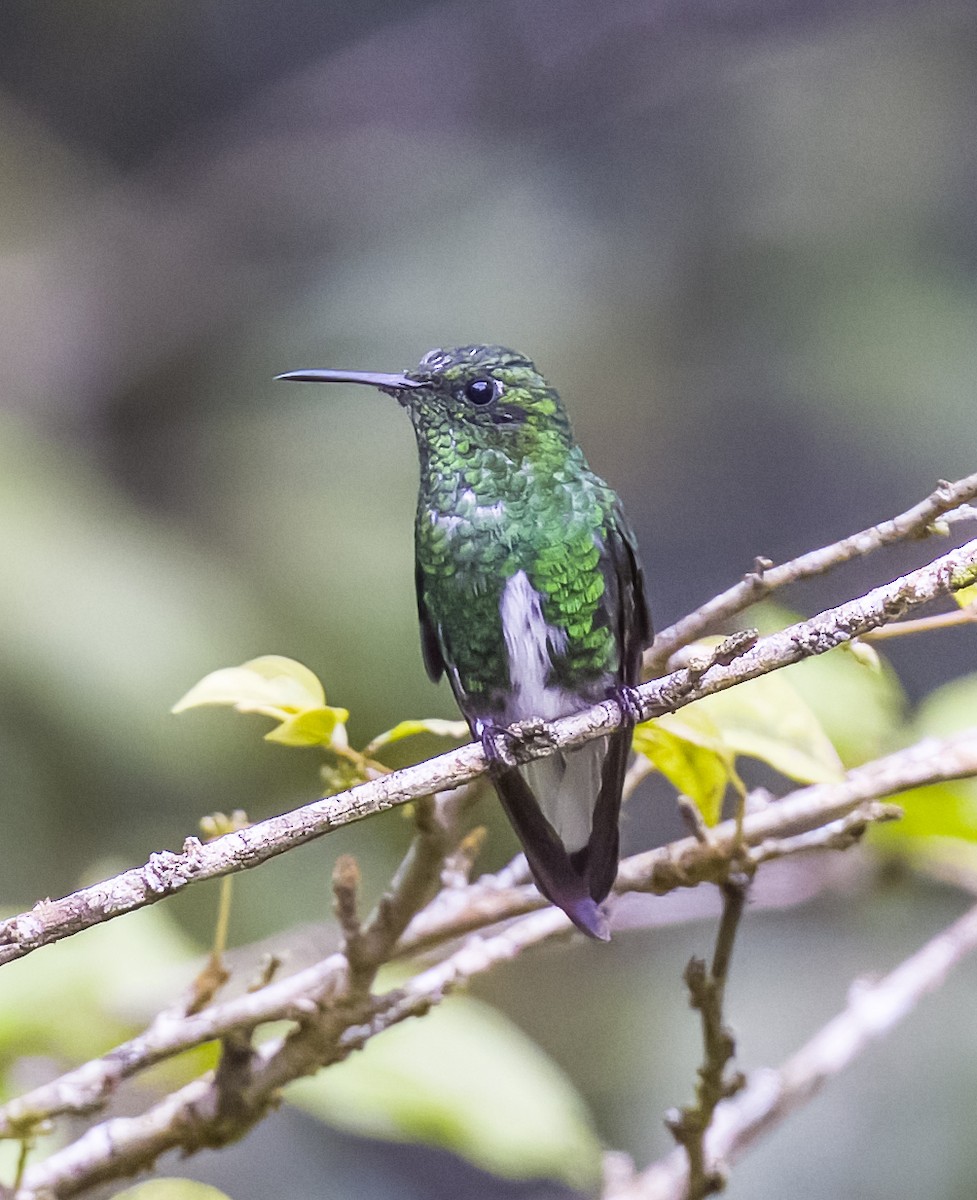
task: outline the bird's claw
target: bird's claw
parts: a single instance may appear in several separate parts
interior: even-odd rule
[[[620,707],[624,725],[632,727],[642,722],[644,715],[642,701],[636,688],[625,684],[620,684],[614,689],[613,697]]]
[[[514,768],[533,756],[527,750],[545,750],[553,747],[553,739],[545,720],[528,720],[520,723],[517,727],[513,728],[489,722],[477,722],[476,731],[483,750],[491,768],[508,769]]]
[[[511,769],[517,765],[516,748],[520,742],[518,736],[506,727],[489,722],[478,722],[477,732],[482,749],[491,770]]]

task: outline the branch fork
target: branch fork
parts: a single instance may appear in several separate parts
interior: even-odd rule
[[[59,1200],[144,1168],[166,1149],[221,1145],[240,1136],[269,1110],[287,1082],[345,1057],[377,1033],[438,1003],[455,988],[542,942],[572,935],[568,920],[535,892],[521,856],[497,875],[469,881],[479,837],[462,838],[461,820],[489,763],[477,743],[209,842],[187,838],[181,853],[161,852],[134,870],[0,923],[0,964],[174,893],[190,883],[247,869],[343,825],[410,800],[414,805],[415,833],[410,850],[383,897],[366,919],[359,912],[357,865],[345,856],[333,872],[333,902],[342,937],[341,951],[285,978],[271,964],[245,994],[221,1002],[211,995],[200,1010],[168,1011],[133,1041],[0,1108],[0,1134],[23,1138],[60,1114],[96,1112],[123,1081],[191,1047],[217,1040],[223,1045],[218,1068],[135,1116],[103,1122],[45,1160],[23,1169],[15,1200]],[[852,846],[870,824],[897,815],[885,796],[941,780],[977,775],[977,729],[929,740],[852,771],[837,783],[808,786],[708,830],[693,822],[691,837],[622,861],[614,892],[664,893],[710,881],[719,885],[725,902],[710,966],[694,958],[686,970],[686,986],[703,1028],[703,1055],[694,1102],[669,1119],[680,1149],[638,1176],[619,1171],[606,1194],[638,1200],[706,1196],[722,1187],[725,1168],[753,1139],[806,1098],[838,1068],[837,1038],[845,1037],[850,1059],[870,1038],[885,1032],[977,944],[977,909],[888,977],[850,998],[849,1009],[783,1068],[744,1079],[729,1068],[735,1046],[722,1012],[730,961],[749,879],[758,866],[775,858]],[[633,691],[645,719],[863,636],[973,580],[977,572],[977,539],[884,586],[768,637],[742,633]],[[918,537],[977,498],[976,475],[939,489],[906,514],[778,567],[761,558],[741,582],[658,636],[645,667],[662,669],[678,652],[748,606],[757,596],[893,542]],[[614,699],[564,719],[506,731],[520,762],[603,735],[632,718]],[[424,950],[430,964],[395,990],[374,992],[379,966]],[[284,1019],[293,1022],[291,1031],[255,1047],[251,1038],[259,1026]]]

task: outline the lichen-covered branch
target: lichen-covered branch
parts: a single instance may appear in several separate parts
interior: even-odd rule
[[[813,1097],[833,1077],[845,1069],[875,1041],[890,1033],[916,1006],[923,997],[938,988],[961,961],[977,949],[977,907],[973,908],[878,982],[862,982],[851,990],[848,1005],[779,1068],[754,1072],[740,1095],[720,1105],[705,1140],[710,1160],[734,1163],[760,1138]],[[689,1175],[687,1157],[677,1150],[628,1181],[617,1180],[604,1191],[604,1200],[684,1200],[688,1193]]]
[[[969,511],[967,503],[977,497],[977,473],[952,483],[942,481],[930,496],[900,515],[780,565],[758,557],[753,568],[740,581],[693,612],[659,633],[645,657],[645,669],[648,676],[662,673],[675,652],[718,628],[721,624],[771,593],[798,581],[822,574],[846,562],[897,542],[926,535],[947,514],[959,509]]]
[[[169,1010],[158,1017],[140,1037],[0,1108],[0,1135],[26,1137],[41,1123],[61,1115],[99,1112],[122,1083],[160,1062],[204,1042],[220,1042],[218,1068],[136,1115],[102,1122],[44,1161],[26,1166],[16,1191],[17,1200],[64,1198],[146,1168],[166,1149],[220,1146],[239,1137],[263,1117],[289,1082],[339,1060],[391,1025],[426,1011],[467,980],[541,942],[573,933],[567,918],[538,895],[520,858],[497,875],[468,880],[475,845],[462,838],[462,816],[485,763],[481,746],[472,745],[203,844],[188,838],[181,853],[154,854],[146,865],[0,923],[0,964],[176,892],[187,884],[247,869],[343,825],[405,802],[415,800],[415,837],[401,868],[372,914],[360,916],[356,863],[341,858],[332,884],[342,939],[340,951],[292,977],[266,979],[242,996]],[[838,782],[807,787],[734,820],[622,862],[609,907],[612,925],[616,897],[629,891],[659,894],[709,881],[727,887],[725,930],[736,929],[738,891],[729,891],[730,874],[747,876],[770,859],[854,845],[869,824],[896,814],[882,799],[924,784],[977,774],[977,729],[929,740],[854,770]],[[977,579],[977,539],[898,579],[769,637],[739,633],[710,651],[689,655],[681,668],[638,689],[635,702],[646,720],[877,630]],[[716,1133],[754,1090],[727,1101],[722,1000],[731,935],[720,939],[712,969],[694,982],[708,1050],[702,1080],[713,1089],[685,1146],[697,1163],[698,1195],[707,1194],[724,1151]],[[915,536],[977,494],[977,476],[942,488],[900,518],[763,574],[762,592],[901,538]],[[611,700],[560,721],[518,726],[510,743],[519,762],[573,746],[617,728],[624,714]],[[748,580],[694,615],[700,630],[757,598],[757,584]],[[399,987],[375,994],[378,967],[423,951],[428,965]],[[289,1029],[256,1046],[252,1039],[259,1027],[284,1020]],[[652,1186],[654,1169],[630,1183]]]
[[[46,1191],[59,1197],[74,1195],[103,1180],[128,1175],[144,1167],[165,1149],[221,1145],[239,1136],[262,1117],[287,1082],[340,1059],[392,1024],[426,1011],[458,985],[543,941],[573,933],[568,920],[527,885],[511,886],[512,870],[495,879],[482,879],[463,887],[451,884],[416,914],[398,941],[384,943],[377,954],[392,957],[413,945],[441,958],[400,987],[380,995],[369,994],[375,971],[353,970],[346,954],[340,952],[305,970],[199,1012],[162,1014],[141,1037],[0,1108],[0,1130],[8,1136],[21,1136],[39,1121],[61,1114],[91,1112],[104,1104],[122,1081],[171,1056],[202,1043],[232,1036],[284,1018],[294,1024],[291,1032],[249,1052],[248,1071],[239,1073],[233,1105],[221,1104],[221,1082],[215,1074],[197,1081],[140,1115],[99,1124],[76,1142],[26,1170],[17,1200],[37,1200]],[[977,730],[942,740],[932,739],[851,772],[842,782],[805,788],[746,817],[739,842],[733,820],[715,828],[705,841],[694,836],[622,862],[616,891],[640,890],[660,893],[727,876],[731,868],[751,870],[772,858],[851,844],[870,821],[890,818],[894,810],[877,799],[917,785],[977,772]],[[393,903],[393,927],[401,925],[425,890],[411,888]],[[428,880],[437,870],[438,854],[430,855]],[[511,922],[502,929],[483,928],[507,919]],[[495,903],[486,905],[486,895],[495,892]]]
[[[63,898],[39,902],[32,910],[0,922],[0,965],[60,939],[172,895],[189,884],[247,869],[351,822],[404,803],[469,782],[486,772],[482,747],[473,744],[208,842],[188,837],[181,853],[165,851],[151,856],[148,863]],[[697,662],[637,688],[636,699],[645,719],[676,710],[700,698],[831,649],[901,617],[977,578],[977,540],[970,541],[927,565],[862,596],[755,642],[738,643],[735,655],[724,653],[721,646],[709,661]],[[616,701],[610,700],[558,721],[521,726],[519,755],[523,761],[588,741],[619,726],[623,716]]]

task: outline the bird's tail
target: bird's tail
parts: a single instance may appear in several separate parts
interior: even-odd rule
[[[533,875],[541,892],[565,912],[572,922],[586,934],[600,940],[609,940],[610,935],[607,921],[598,906],[610,891],[617,873],[619,840],[618,827],[622,787],[630,743],[630,730],[621,730],[607,738],[596,784],[587,799],[589,834],[583,845],[570,852],[545,814],[535,791],[519,768],[498,768],[493,774],[493,781],[502,804],[522,844]],[[536,772],[533,783],[544,786],[545,772]],[[592,745],[570,754],[587,754]]]
[[[493,782],[502,805],[522,844],[531,870],[539,890],[552,902],[562,909],[574,924],[589,936],[606,941],[610,936],[606,920],[590,892],[586,870],[582,871],[575,866],[552,826],[543,814],[534,793],[518,768],[504,768],[493,773]]]

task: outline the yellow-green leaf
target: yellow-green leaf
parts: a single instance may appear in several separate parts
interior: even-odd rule
[[[171,709],[175,714],[204,705],[227,705],[242,713],[256,713],[271,717],[281,723],[266,736],[266,740],[293,746],[322,745],[341,748],[347,745],[345,726],[349,713],[346,709],[326,705],[325,691],[317,676],[302,664],[285,656],[268,655],[247,662],[238,667],[220,669],[204,677]]]
[[[959,589],[953,592],[954,599],[961,608],[966,608],[977,603],[977,582]]]
[[[932,785],[899,794],[892,799],[903,811],[902,820],[879,826],[879,832],[885,840],[893,839],[950,838],[973,842],[977,840],[977,791],[973,780],[961,780]]]
[[[191,708],[206,705],[230,705],[240,712],[256,712],[282,719],[287,715],[323,706],[326,698],[321,682],[307,667],[284,656],[270,655],[251,660],[238,667],[220,669],[207,675],[184,695],[172,709],[175,714]]]
[[[830,653],[807,659],[776,674],[791,686],[809,706],[843,763],[849,767],[863,763],[894,749],[902,742],[901,732],[904,724],[906,700],[896,674],[883,657],[879,657],[880,670],[869,670],[851,653],[840,648]],[[749,621],[766,633],[786,627],[800,618],[796,614],[767,602],[750,610]]]
[[[814,712],[791,683],[779,672],[750,680],[727,691],[706,697],[689,707],[704,712],[721,732],[723,744],[735,754],[760,759],[790,779],[805,783],[834,781],[843,774],[842,762]]]
[[[934,690],[920,703],[911,726],[910,741],[927,736],[945,736],[977,726],[977,672],[953,680]]]
[[[899,794],[894,799],[904,810],[904,820],[881,827],[872,835],[891,847],[903,842],[911,853],[911,842],[923,839],[954,839],[960,842],[977,843],[977,780],[971,778],[949,781]],[[947,736],[977,727],[977,673],[953,680],[937,689],[924,699],[906,736],[910,742],[929,736]]]
[[[288,717],[265,735],[265,740],[292,746],[309,746],[318,745],[335,746],[340,743],[346,746],[345,727],[349,714],[345,709],[324,706],[300,712]]]
[[[722,731],[709,714],[708,710],[700,702],[685,707],[677,712],[665,715],[637,728],[643,730],[656,727],[661,727],[701,748],[710,750],[730,761],[732,756],[723,739]]]
[[[683,793],[695,801],[708,825],[718,821],[727,784],[736,781],[735,764],[739,755],[762,760],[786,777],[805,783],[837,780],[844,771],[839,758],[812,709],[782,674],[770,674],[697,701],[683,709],[636,727],[634,746]]]
[[[372,740],[363,752],[368,757],[373,755],[382,747],[406,738],[426,733],[436,736],[459,740],[469,738],[470,732],[467,724],[463,721],[455,721],[435,718],[403,720],[391,729],[380,734]]]
[[[4,965],[0,1001],[0,1065],[4,1072],[26,1055],[67,1063],[82,1062],[132,1035],[165,1004],[176,1000],[186,988],[194,972],[193,962],[199,951],[176,923],[166,906],[160,905],[129,914],[125,920],[108,922],[88,930],[84,938],[65,939],[41,953]]]
[[[732,755],[723,749],[720,737],[711,735],[706,726],[712,723],[691,711],[694,706],[680,714],[671,714],[635,727],[633,743],[635,750],[647,758],[680,792],[694,801],[707,824],[712,825],[718,822],[726,789],[731,779]],[[692,720],[686,721],[680,719],[687,714]]]
[[[526,1035],[495,1010],[466,996],[449,998],[422,1019],[400,1024],[371,1039],[363,1051],[313,1077],[291,1084],[285,1092],[288,1100],[331,1124],[369,1136],[427,1143],[447,1148],[490,1171],[509,1177],[558,1179],[585,1190],[594,1187],[599,1173],[600,1145],[583,1102],[560,1071]]]

